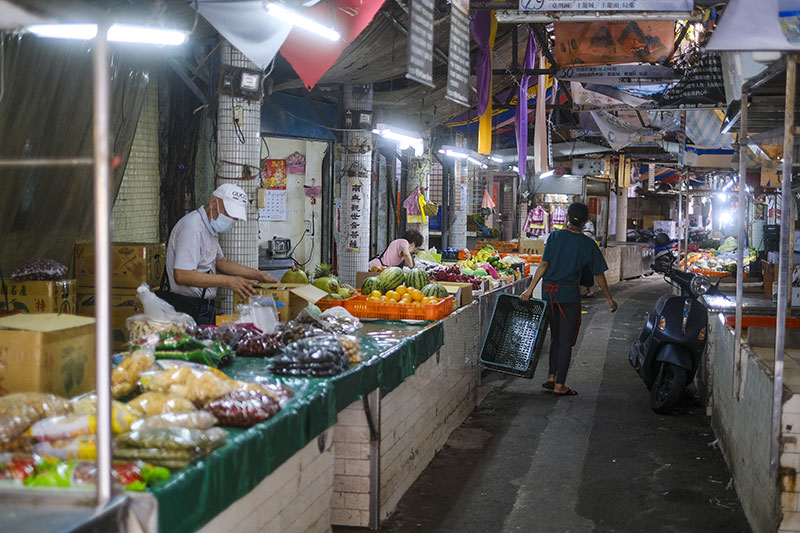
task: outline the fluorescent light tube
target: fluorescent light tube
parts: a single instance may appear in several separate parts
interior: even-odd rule
[[[340,33],[311,19],[301,15],[296,12],[291,10],[280,4],[273,2],[268,2],[266,6],[268,14],[278,19],[315,34],[332,41],[338,41],[340,38]]]
[[[40,37],[85,40],[89,40],[95,38],[97,33],[97,24],[37,24],[26,27],[26,30]]]
[[[490,155],[489,158],[493,161],[497,163],[503,163],[504,160],[503,157],[498,156],[494,155]]]
[[[456,151],[451,149],[446,149],[445,151],[445,155],[461,159],[465,159],[469,157],[470,157],[468,153]]]
[[[554,170],[549,170],[539,175],[539,179],[544,179],[552,176],[556,173],[555,172]]]
[[[183,44],[187,38],[187,34],[181,31],[154,27],[114,24],[108,29],[108,41],[147,44],[175,46]]]

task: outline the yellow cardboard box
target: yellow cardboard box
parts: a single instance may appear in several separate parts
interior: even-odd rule
[[[112,286],[116,288],[136,288],[144,282],[148,283],[154,290],[158,288],[164,271],[166,253],[164,244],[158,243],[112,243]],[[75,271],[79,286],[95,286],[95,256],[93,243],[75,243]]]
[[[473,299],[472,283],[446,282],[437,282],[442,285],[447,289],[449,294],[454,296],[454,299],[458,302],[460,307],[466,306],[472,303]],[[455,297],[455,296],[459,295],[459,289],[460,291],[460,300]]]
[[[16,392],[47,392],[69,397],[93,390],[95,385],[95,319],[73,315],[41,314],[26,315],[19,314],[0,318],[0,395]]]
[[[309,303],[314,303],[323,297],[326,293],[309,284],[295,284],[285,283],[271,284],[261,283],[256,286],[256,290],[259,295],[272,295],[274,300],[284,305],[278,307],[280,321],[285,322],[295,318]],[[236,306],[242,303],[245,303],[241,297],[236,294],[234,296],[234,313],[236,310]]]
[[[530,254],[539,255],[543,254],[545,244],[545,240],[529,239],[520,239],[519,244],[519,249],[520,253],[525,253]]]
[[[6,309],[5,295],[0,294],[0,311],[32,313],[76,314],[76,280],[64,280],[62,281],[31,281],[11,282],[7,283],[8,293],[8,309]]]
[[[128,335],[126,321],[132,315],[143,313],[143,306],[138,298],[136,289],[113,289],[111,296],[112,349],[117,350],[124,350],[128,341]],[[96,308],[94,287],[77,287],[77,314],[83,316],[94,317]]]

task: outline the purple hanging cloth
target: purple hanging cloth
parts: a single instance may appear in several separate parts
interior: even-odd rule
[[[477,110],[478,116],[483,115],[488,105],[491,94],[491,41],[492,15],[491,11],[477,11],[470,23],[470,27],[473,39],[479,46],[475,69],[477,80],[477,93],[478,99]]]
[[[515,128],[518,156],[518,167],[520,176],[522,181],[526,180],[528,133],[528,88],[531,75],[523,75],[521,79],[517,101],[515,120]],[[535,68],[536,60],[536,43],[533,31],[529,29],[528,40],[523,65],[523,69],[531,69]]]

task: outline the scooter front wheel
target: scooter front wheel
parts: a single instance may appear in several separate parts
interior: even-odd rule
[[[676,365],[669,363],[663,362],[651,389],[650,400],[651,409],[658,414],[667,414],[677,405],[681,398],[687,383],[688,378],[688,374],[686,370]]]

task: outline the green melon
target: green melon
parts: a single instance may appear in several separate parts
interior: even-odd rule
[[[413,287],[420,290],[430,283],[430,279],[428,274],[421,268],[413,268],[406,274],[405,279],[405,283],[408,288]]]
[[[368,295],[372,292],[376,290],[382,293],[386,292],[385,291],[381,282],[377,277],[369,277],[364,280],[361,289],[361,293],[364,295]]]
[[[402,269],[398,267],[390,267],[379,274],[378,278],[382,284],[385,291],[392,290],[405,282],[405,276]]]
[[[442,285],[438,283],[430,283],[421,290],[422,294],[427,297],[444,298],[448,296],[448,292],[446,288]]]

